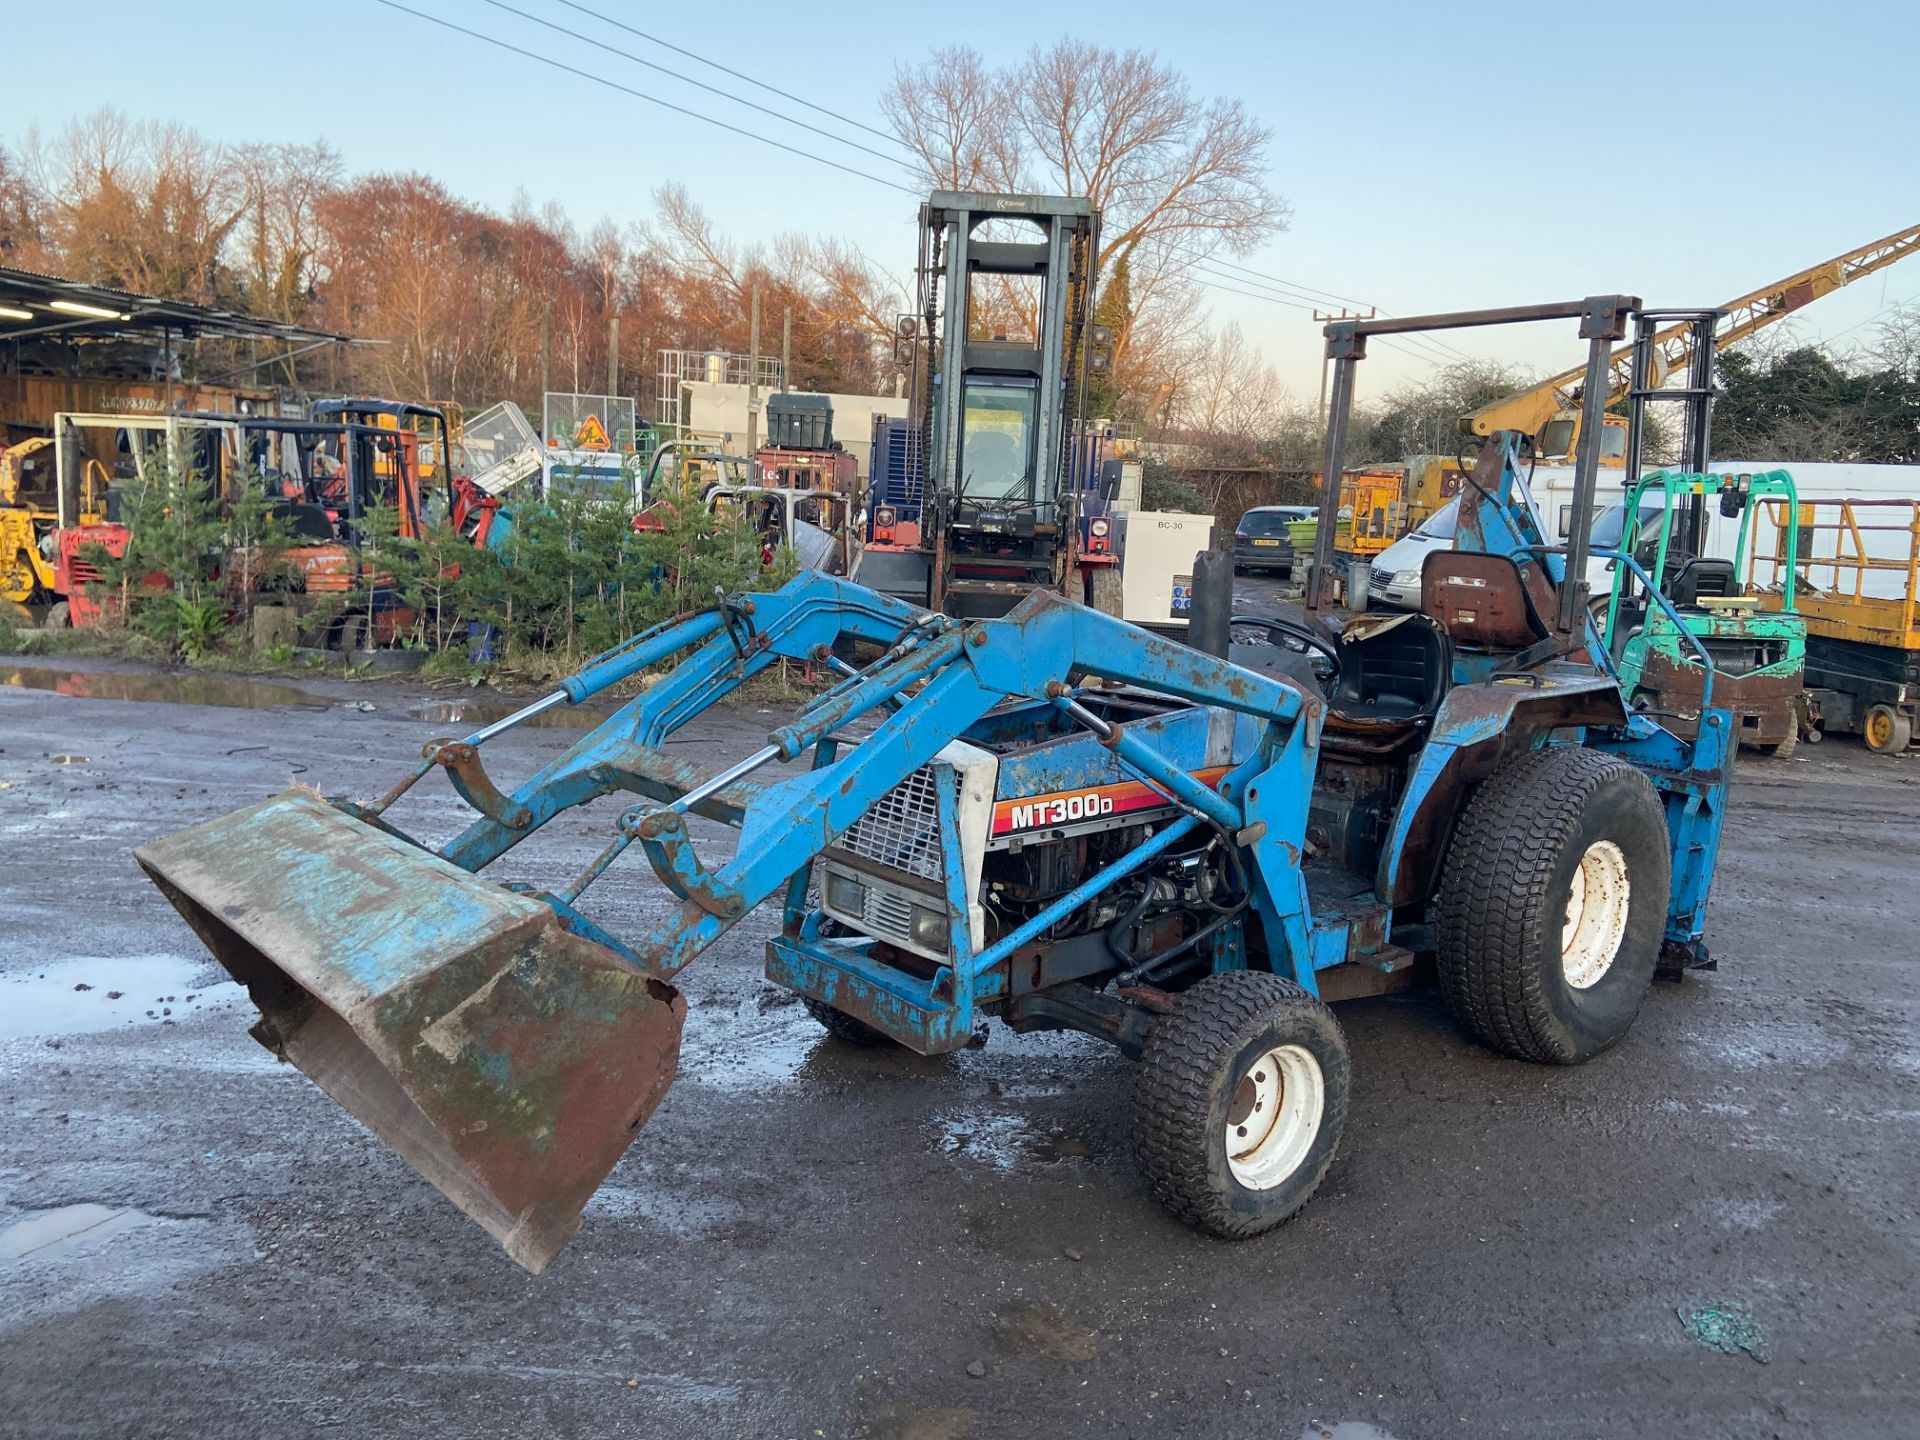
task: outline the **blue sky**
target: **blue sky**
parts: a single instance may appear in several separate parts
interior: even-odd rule
[[[1273,131],[1272,186],[1293,208],[1292,227],[1241,262],[1276,276],[1406,313],[1630,291],[1660,306],[1712,304],[1920,219],[1920,105],[1911,82],[1920,6],[1848,3],[1374,4],[1010,3],[680,4],[585,0],[585,4],[842,113],[877,125],[875,97],[894,66],[940,44],[970,43],[998,62],[1062,35],[1154,49],[1202,93],[1238,96]],[[646,216],[653,187],[677,179],[740,239],[796,229],[839,232],[904,271],[911,251],[914,197],[779,152],[364,0],[205,0],[183,7],[105,0],[87,6],[87,47],[115,64],[43,64],[76,44],[71,11],[15,2],[7,22],[12,66],[0,126],[7,142],[103,105],[186,123],[217,139],[329,140],[353,170],[422,169],[469,198],[504,209],[523,188],[537,204],[557,200],[584,230],[603,215],[623,224]],[[546,0],[513,3],[683,72],[697,83],[679,82],[475,0],[405,0],[409,4],[674,102],[901,181],[904,172],[727,102],[729,89],[780,110],[794,107]],[[1216,318],[1237,317],[1296,393],[1311,397],[1318,381],[1319,329],[1302,310],[1211,291]],[[1884,307],[1920,295],[1920,260],[1908,260],[1802,312],[1797,335],[1865,340]],[[1554,370],[1577,361],[1577,340],[1548,326],[1452,340],[1465,349]],[[1419,360],[1381,349],[1362,371],[1362,396],[1426,370]]]

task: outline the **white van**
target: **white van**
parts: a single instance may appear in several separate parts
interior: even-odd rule
[[[1421,604],[1421,574],[1426,555],[1436,550],[1451,549],[1454,540],[1459,502],[1458,497],[1443,505],[1411,532],[1372,557],[1368,589],[1369,604],[1417,611]]]

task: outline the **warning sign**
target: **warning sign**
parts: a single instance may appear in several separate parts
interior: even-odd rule
[[[611,442],[606,429],[597,415],[589,413],[574,434],[573,448],[604,452],[611,449]]]

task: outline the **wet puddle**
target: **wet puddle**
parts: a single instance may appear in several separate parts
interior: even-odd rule
[[[251,709],[292,708],[323,710],[334,708],[331,701],[288,684],[239,676],[194,674],[140,674],[76,672],[47,667],[14,667],[0,670],[0,684],[81,698],[169,703]]]
[[[796,1083],[939,1076],[950,1072],[951,1057],[923,1056],[899,1046],[860,1047],[834,1041],[796,1002],[763,1014],[752,1006],[729,1012],[725,1007],[695,1007],[683,1034],[679,1073],[682,1080],[730,1093],[751,1093]]]
[[[1060,1306],[1049,1302],[1033,1302],[1020,1305],[996,1315],[995,1323],[996,1337],[1002,1349],[1011,1354],[1067,1362],[1082,1362],[1094,1359],[1099,1350],[1099,1340],[1096,1332],[1083,1324]]]
[[[166,1222],[157,1217],[135,1208],[81,1203],[36,1212],[0,1230],[0,1260],[17,1262],[55,1260],[90,1255],[126,1232]]]
[[[509,703],[497,701],[460,699],[447,701],[433,701],[411,706],[407,712],[411,718],[432,723],[480,727],[503,719],[521,709],[525,702]],[[567,705],[541,713],[522,723],[525,728],[552,728],[586,731],[597,725],[613,712],[593,707],[580,708]]]
[[[1083,1140],[1056,1129],[1040,1130],[1028,1114],[962,1109],[935,1115],[933,1125],[937,1147],[944,1154],[1007,1172],[1034,1162],[1047,1164],[1094,1158],[1093,1147]]]
[[[880,1405],[859,1432],[879,1440],[963,1440],[972,1433],[976,1415],[967,1408],[943,1406],[924,1407],[898,1403]]]
[[[40,965],[23,974],[0,979],[0,1039],[92,1033],[135,1024],[150,1025],[181,1020],[207,1010],[228,1007],[245,999],[244,989],[233,981],[213,978],[219,973],[208,961],[164,954],[128,957],[77,957]]]
[[[0,1333],[49,1315],[77,1312],[100,1302],[155,1294],[244,1256],[249,1248],[244,1230],[205,1218],[170,1217],[127,1206],[86,1202],[30,1211],[0,1220]]]

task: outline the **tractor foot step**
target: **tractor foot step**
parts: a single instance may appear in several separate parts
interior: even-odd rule
[[[1712,957],[1703,941],[1686,943],[1664,941],[1656,964],[1655,980],[1679,982],[1688,970],[1717,971],[1717,960]]]

